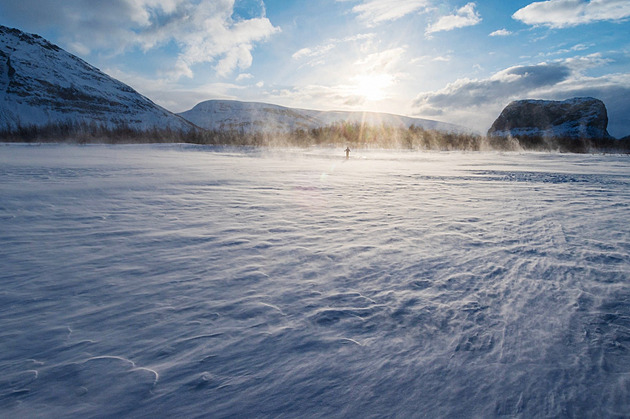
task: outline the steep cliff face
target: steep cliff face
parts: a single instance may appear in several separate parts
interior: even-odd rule
[[[508,137],[521,138],[532,137],[552,139],[557,138],[591,140],[611,138],[607,131],[608,120],[606,108],[602,101],[592,98],[574,98],[564,101],[528,100],[521,100],[512,102],[504,109],[488,131],[488,137]]]
[[[19,126],[43,125],[67,122],[94,123],[111,128],[125,126],[136,129],[166,128],[187,130],[194,126],[187,121],[160,107],[125,84],[110,77],[91,65],[36,35],[29,34],[0,25],[0,129],[13,129]]]

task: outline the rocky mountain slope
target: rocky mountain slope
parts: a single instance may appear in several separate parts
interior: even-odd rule
[[[125,84],[109,76],[77,57],[36,35],[29,34],[0,25],[0,129],[13,129],[22,127],[64,123],[94,123],[110,128],[127,127],[140,130],[157,128],[161,129],[188,130],[195,127],[182,118],[157,105]]]
[[[430,120],[383,113],[365,112],[330,111],[321,111],[291,108],[270,104],[254,102],[245,102],[226,100],[210,100],[199,103],[191,109],[178,114],[202,128],[214,130],[235,130],[247,132],[287,132],[299,129],[309,129],[321,127],[338,122],[363,123],[374,126],[387,125],[398,127],[408,127],[412,125],[426,129],[454,132],[468,132],[469,130],[456,125]]]
[[[611,138],[607,131],[608,120],[606,108],[603,102],[597,99],[587,97],[585,98],[574,98],[563,101],[533,100],[521,100],[512,102],[504,109],[488,131],[488,137],[506,137],[523,138],[527,137],[593,140]]]

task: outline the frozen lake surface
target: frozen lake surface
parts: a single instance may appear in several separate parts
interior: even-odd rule
[[[0,145],[0,417],[412,417],[629,417],[630,403],[630,157],[556,154],[440,153],[356,150],[346,162],[341,149],[278,150],[226,149],[177,145],[153,146]]]

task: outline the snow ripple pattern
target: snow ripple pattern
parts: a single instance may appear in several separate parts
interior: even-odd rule
[[[623,417],[630,412],[630,223],[630,161],[627,156],[356,151],[345,162],[340,151],[323,149],[273,151],[175,146],[53,146],[0,145],[0,417],[472,417]]]

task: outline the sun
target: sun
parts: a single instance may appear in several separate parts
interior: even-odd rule
[[[394,77],[389,74],[361,74],[363,75],[358,75],[353,78],[354,84],[354,92],[355,94],[364,98],[369,101],[379,101],[387,98],[388,88],[394,84]]]

